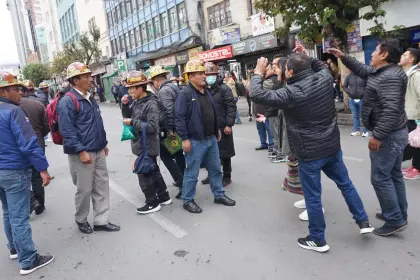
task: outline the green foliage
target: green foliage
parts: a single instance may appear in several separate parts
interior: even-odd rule
[[[32,81],[36,87],[37,86],[43,81],[51,78],[50,68],[48,65],[39,63],[35,63],[33,64],[29,64],[25,66],[22,70],[22,73],[24,77],[24,79],[28,79]]]
[[[99,60],[101,56],[101,51],[98,43],[100,39],[101,35],[100,29],[97,26],[93,25],[88,32],[82,33],[79,37],[79,41],[76,43],[70,43],[65,45],[62,52],[59,52],[52,62],[52,73],[58,76],[65,76],[66,68],[73,62],[78,61],[84,63],[88,65]]]
[[[307,42],[314,42],[316,37],[321,33],[326,37],[332,36],[336,38],[337,47],[345,49],[347,41],[347,36],[346,27],[353,21],[357,19],[373,20],[374,26],[369,30],[372,34],[381,37],[386,34],[383,23],[378,19],[385,17],[385,11],[380,8],[382,4],[391,0],[257,0],[254,4],[255,8],[259,9],[272,16],[282,15],[284,26],[278,28],[277,33],[281,36],[285,36],[293,25],[300,26],[299,38]],[[370,5],[372,9],[364,14],[359,14],[359,9]]]

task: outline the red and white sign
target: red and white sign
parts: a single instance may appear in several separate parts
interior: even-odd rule
[[[224,47],[215,49],[202,52],[198,53],[199,58],[203,61],[205,62],[209,61],[213,61],[218,60],[230,58],[232,57],[232,46],[226,46]]]

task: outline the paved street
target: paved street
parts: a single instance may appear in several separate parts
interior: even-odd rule
[[[47,188],[46,212],[41,216],[31,216],[34,239],[39,252],[55,254],[56,259],[54,263],[30,275],[26,279],[63,280],[67,279],[90,280],[142,279],[199,280],[272,280],[277,279],[300,280],[356,280],[380,279],[385,280],[420,280],[420,248],[418,240],[420,233],[420,204],[416,203],[420,196],[420,181],[407,182],[409,205],[409,225],[406,231],[394,237],[360,236],[358,226],[354,223],[339,191],[329,179],[323,178],[323,200],[327,225],[327,241],[331,249],[326,255],[300,249],[296,243],[298,237],[304,237],[307,233],[307,223],[298,220],[299,209],[293,208],[293,203],[302,197],[281,190],[281,184],[287,169],[285,164],[273,164],[268,160],[266,151],[258,152],[253,149],[259,144],[255,122],[250,123],[243,117],[244,124],[234,127],[235,146],[237,155],[233,160],[233,183],[227,189],[227,194],[237,201],[237,206],[231,208],[215,205],[209,187],[198,184],[196,202],[204,209],[202,214],[194,215],[183,210],[180,201],[174,199],[174,203],[149,216],[140,216],[134,210],[145,202],[136,177],[131,172],[131,165],[135,158],[131,153],[130,142],[120,142],[122,118],[116,106],[103,106],[102,111],[108,136],[110,152],[108,166],[111,183],[112,221],[120,225],[122,229],[119,233],[95,233],[87,236],[79,232],[74,222],[74,197],[75,189],[69,175],[67,156],[63,154],[61,147],[49,143],[46,153],[50,163],[50,174],[56,177]],[[379,206],[369,179],[370,164],[368,156],[367,139],[349,137],[350,128],[341,128],[343,149],[350,175],[359,191],[374,227],[383,224],[374,218]],[[0,237],[1,250],[0,261],[1,280],[20,279],[17,262],[9,259],[4,233]],[[161,162],[162,171],[167,184],[171,185],[173,181]],[[177,188],[169,187],[170,194],[173,198],[177,192]],[[202,170],[201,179],[206,175]]]

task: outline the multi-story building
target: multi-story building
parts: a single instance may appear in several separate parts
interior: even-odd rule
[[[201,46],[204,34],[202,1],[186,0],[130,0],[126,1],[108,0],[105,4],[112,55],[118,62],[119,69],[145,69],[154,64],[164,65],[174,75],[180,75],[182,71],[182,66],[192,57],[202,50]],[[124,61],[128,62],[125,68]]]
[[[62,50],[62,46],[59,27],[58,22],[57,9],[55,0],[40,0],[41,5],[42,19],[42,25],[44,29],[45,37],[45,45],[46,45],[48,61],[51,62],[58,52]]]
[[[23,3],[21,0],[7,0],[6,4],[11,14],[13,29],[15,37],[17,52],[18,50],[18,55],[21,66],[26,65],[26,55],[29,48],[28,38],[27,37],[27,33],[25,25],[24,12],[25,11]]]
[[[57,9],[57,13],[61,34],[61,38],[62,44],[73,43],[77,42],[79,37],[79,27],[77,17],[77,11],[75,5],[76,5],[75,0],[56,0]]]

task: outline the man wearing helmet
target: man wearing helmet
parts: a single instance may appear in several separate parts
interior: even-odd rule
[[[71,92],[76,98],[79,104],[79,110],[76,115],[76,106],[70,95],[65,95],[60,101],[58,105],[58,121],[61,134],[64,140],[64,153],[68,154],[70,170],[74,185],[78,186],[75,198],[75,204],[76,208],[75,219],[80,231],[86,234],[91,234],[94,230],[110,232],[119,231],[120,227],[110,223],[108,219],[110,206],[109,197],[109,180],[106,159],[109,151],[107,147],[107,140],[102,118],[100,112],[99,106],[89,92],[92,80],[91,72],[84,63],[74,62],[67,67],[67,79],[72,86]],[[90,209],[90,200],[92,200],[94,215],[94,228],[93,230],[87,220]]]
[[[0,72],[0,129],[2,133],[0,149],[0,199],[2,204],[4,228],[8,241],[8,248],[10,251],[10,258],[19,260],[20,269],[20,274],[27,275],[40,268],[47,265],[53,261],[53,256],[42,256],[38,254],[34,247],[34,243],[32,239],[31,227],[29,222],[30,216],[30,197],[31,165],[39,172],[42,179],[42,186],[45,187],[50,183],[50,176],[47,171],[48,163],[39,145],[36,133],[31,126],[29,119],[18,105],[20,101],[19,84],[15,76],[6,72]]]
[[[128,97],[124,96],[121,101],[123,105],[122,109],[125,125],[132,126],[134,131],[135,138],[132,142],[132,151],[134,155],[141,156],[146,154],[151,158],[154,163],[154,169],[149,174],[138,174],[138,178],[140,186],[146,198],[146,204],[142,207],[137,209],[137,213],[142,214],[148,214],[161,210],[161,205],[168,205],[172,203],[168,193],[166,184],[161,174],[157,161],[157,157],[159,154],[159,104],[157,98],[154,94],[147,90],[147,86],[148,80],[142,71],[133,71],[128,74],[127,83],[128,92],[132,98],[133,102],[131,106],[128,105]],[[146,150],[144,150],[144,145],[141,140],[145,140]],[[142,139],[144,133],[146,139]]]
[[[161,104],[161,108],[163,115],[162,117],[163,121],[161,130],[164,134],[160,140],[162,140],[168,136],[175,137],[176,130],[175,125],[175,101],[180,91],[178,86],[170,82],[166,77],[169,72],[162,68],[162,66],[153,66],[150,72],[150,79],[152,80],[154,88],[158,90],[157,96]],[[185,160],[182,149],[173,155],[170,154],[162,143],[160,146],[160,157],[176,183],[173,184],[181,189],[176,197],[177,199],[181,198],[183,177],[185,169]]]
[[[176,102],[176,129],[183,141],[182,147],[185,154],[186,166],[184,177],[182,193],[182,198],[184,202],[183,208],[192,213],[201,213],[202,209],[195,203],[194,199],[200,166],[201,164],[205,165],[208,171],[210,184],[212,192],[215,198],[214,203],[229,206],[233,206],[237,203],[225,195],[222,180],[222,175],[217,142],[221,136],[219,129],[214,101],[211,93],[206,84],[205,68],[203,64],[200,60],[194,59],[187,63],[185,71],[188,75],[190,81],[189,85],[184,88],[177,97]]]
[[[49,104],[48,97],[49,89],[49,85],[45,82],[41,82],[39,86],[39,88],[37,92],[37,95],[39,99],[44,105],[45,107]]]

